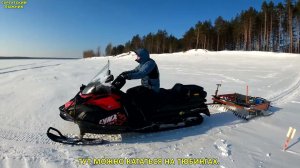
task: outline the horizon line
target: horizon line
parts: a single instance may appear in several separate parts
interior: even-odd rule
[[[80,59],[82,58],[72,57],[36,57],[20,56],[0,56],[0,59]]]

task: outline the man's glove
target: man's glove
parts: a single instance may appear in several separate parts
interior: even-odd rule
[[[113,88],[119,90],[123,87],[126,82],[126,77],[123,77],[125,76],[120,74],[112,83]]]
[[[129,73],[125,71],[120,74],[120,75],[124,75]]]

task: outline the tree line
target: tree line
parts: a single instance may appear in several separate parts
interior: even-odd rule
[[[216,51],[225,50],[266,51],[279,52],[300,53],[300,0],[295,1],[291,0],[286,0],[282,3],[274,4],[272,1],[268,2],[264,1],[261,6],[261,9],[258,11],[252,7],[244,11],[242,11],[230,20],[226,20],[220,15],[213,23],[208,20],[198,22],[192,27],[186,31],[182,38],[178,38],[170,34],[165,30],[159,30],[155,33],[150,33],[144,36],[136,35],[130,40],[124,44],[121,44],[114,46],[110,43],[105,47],[105,55],[115,55],[134,50],[142,47],[148,49],[150,53],[169,53],[189,50],[190,49],[204,49]]]

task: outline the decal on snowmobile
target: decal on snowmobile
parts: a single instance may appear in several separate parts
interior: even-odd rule
[[[101,125],[107,124],[108,125],[114,124],[115,121],[117,121],[117,114],[115,114],[113,115],[108,117],[100,120],[99,123]]]

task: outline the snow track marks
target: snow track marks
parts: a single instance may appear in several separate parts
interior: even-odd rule
[[[19,142],[23,142],[39,144],[52,144],[55,142],[53,142],[47,137],[45,133],[34,133],[22,132],[10,130],[5,130],[1,128],[0,129],[0,139],[7,140],[15,141]]]
[[[293,96],[293,94],[297,93],[300,88],[300,78],[294,85],[278,94],[268,99],[269,100],[272,102],[274,103],[272,104],[277,104],[281,103],[286,99],[292,96]]]

